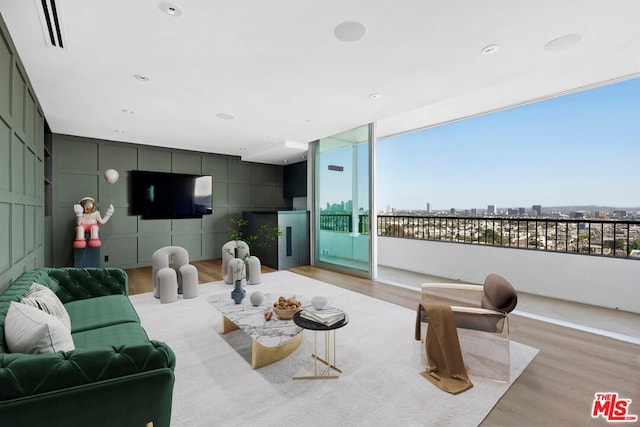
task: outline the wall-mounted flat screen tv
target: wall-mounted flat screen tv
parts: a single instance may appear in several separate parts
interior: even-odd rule
[[[130,211],[132,215],[140,215],[146,219],[198,218],[204,215],[212,214],[212,177],[198,175],[132,170],[130,185]]]

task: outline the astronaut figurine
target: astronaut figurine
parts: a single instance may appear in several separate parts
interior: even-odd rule
[[[85,197],[79,201],[79,203],[74,205],[74,211],[77,219],[76,224],[76,237],[73,243],[73,247],[78,249],[85,248],[87,245],[85,238],[85,233],[90,233],[90,237],[88,242],[88,247],[100,247],[102,244],[99,238],[99,224],[106,224],[114,212],[114,206],[110,205],[103,219],[97,209],[97,205],[94,199],[90,197]]]

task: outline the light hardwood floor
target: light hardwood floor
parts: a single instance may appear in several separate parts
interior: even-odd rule
[[[515,382],[482,423],[483,426],[564,426],[608,425],[602,418],[596,419],[590,417],[595,392],[618,392],[621,398],[633,399],[629,413],[640,415],[640,369],[639,363],[640,346],[512,314],[510,318],[510,335],[512,340],[538,348],[540,352],[526,370]],[[403,288],[310,266],[302,266],[290,271],[414,310],[419,302],[419,291]],[[151,267],[128,269],[130,294],[151,292]],[[199,270],[199,283],[222,280],[221,259],[192,262]],[[412,339],[412,330],[407,330],[407,338]],[[263,266],[263,273],[275,270]]]

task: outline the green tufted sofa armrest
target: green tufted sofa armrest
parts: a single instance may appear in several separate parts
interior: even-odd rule
[[[107,380],[165,368],[173,371],[175,367],[175,354],[165,343],[153,340],[144,344],[132,346],[110,347],[44,354],[0,354],[0,402],[32,396],[73,387],[97,383]]]

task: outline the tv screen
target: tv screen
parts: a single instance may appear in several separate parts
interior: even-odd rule
[[[130,198],[131,214],[140,215],[146,219],[194,218],[198,218],[204,215],[212,214],[212,177],[197,175],[131,170],[131,181]]]

